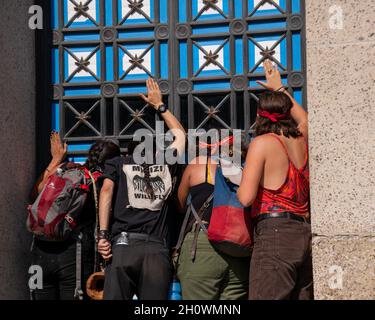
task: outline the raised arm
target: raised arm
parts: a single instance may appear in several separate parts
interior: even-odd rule
[[[268,90],[276,91],[280,91],[284,93],[289,96],[293,103],[293,106],[291,110],[291,115],[296,122],[300,131],[304,136],[307,140],[308,134],[308,115],[307,113],[290,94],[285,88],[282,83],[280,73],[276,66],[273,65],[270,60],[266,59],[264,63],[264,67],[267,81],[266,83],[259,81],[256,82]]]
[[[66,157],[67,151],[67,144],[65,143],[63,144],[58,133],[53,131],[50,137],[50,150],[52,158],[49,164],[45,170],[38,179],[34,186],[30,197],[31,197],[32,202],[42,190],[49,177],[53,175],[57,170]]]
[[[174,115],[168,110],[165,112],[160,114],[163,119],[173,135],[175,139],[170,148],[174,148],[177,149],[178,153],[181,154],[184,152],[186,135],[184,128]],[[150,78],[146,82],[148,92],[147,97],[141,93],[140,95],[143,99],[146,102],[150,105],[157,111],[162,104],[163,106],[162,95],[157,82],[155,80]]]
[[[185,212],[187,198],[189,193],[190,185],[190,174],[192,166],[193,165],[188,165],[185,170],[178,189],[178,207],[180,212],[183,213]]]

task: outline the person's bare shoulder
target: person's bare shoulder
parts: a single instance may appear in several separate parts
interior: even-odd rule
[[[253,139],[249,147],[252,148],[260,149],[264,149],[265,146],[270,142],[276,139],[272,137],[269,135],[262,135]]]
[[[196,168],[203,165],[204,167],[207,163],[207,157],[203,156],[199,156],[197,157],[196,157],[190,161],[188,167],[195,168]]]
[[[264,154],[269,154],[270,151],[274,151],[276,147],[281,144],[274,137],[270,135],[262,135],[257,137],[250,143],[249,150],[253,153],[261,154],[266,155]]]
[[[193,159],[192,159],[186,167],[184,171],[184,176],[187,177],[191,177],[189,176],[193,173],[201,172],[199,171],[203,169],[201,168],[205,168],[206,160],[204,157],[197,157]]]

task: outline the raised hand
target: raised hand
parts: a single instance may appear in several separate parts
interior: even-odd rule
[[[139,95],[142,99],[153,107],[157,110],[159,106],[163,104],[161,91],[160,90],[158,84],[154,79],[150,78],[146,81],[147,89],[147,98],[145,95],[141,94]]]
[[[52,160],[57,163],[61,163],[64,159],[67,153],[67,144],[65,143],[63,144],[58,133],[54,131],[51,133],[50,140],[50,145],[51,145],[50,149],[52,157]]]
[[[268,59],[267,58],[264,62],[264,66],[266,77],[267,82],[266,83],[261,81],[256,81],[258,84],[269,90],[273,91],[277,91],[282,88],[283,88],[283,86],[280,73],[277,67],[277,65],[273,65],[273,63]]]

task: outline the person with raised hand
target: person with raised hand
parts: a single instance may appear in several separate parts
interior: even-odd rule
[[[169,287],[172,276],[172,266],[166,239],[168,230],[167,223],[167,210],[164,210],[166,202],[172,192],[173,186],[172,178],[175,165],[138,162],[134,148],[133,143],[126,157],[114,158],[106,163],[104,174],[104,180],[100,195],[99,208],[100,225],[98,250],[109,263],[105,273],[104,294],[104,300],[131,300],[135,294],[140,300],[165,300],[168,296]],[[172,133],[175,139],[168,149],[174,150],[180,155],[184,152],[185,144],[185,131],[180,123],[163,102],[162,95],[157,82],[153,78],[146,81],[148,95],[139,94],[141,98],[158,113]],[[151,146],[145,145],[145,151],[155,147],[153,142]]]
[[[241,183],[237,193],[240,202],[245,206],[251,206],[251,213],[255,223],[254,240],[255,242],[250,267],[249,296],[250,300],[287,299],[313,299],[312,282],[311,226],[309,220],[309,185],[307,112],[302,108],[283,86],[279,70],[267,59],[264,64],[267,82],[257,82],[268,90],[260,96],[255,129],[256,138],[251,142],[247,155]]]
[[[96,216],[95,189],[100,187],[99,178],[104,168],[104,162],[120,154],[120,147],[115,140],[101,139],[95,142],[89,150],[87,160],[84,165],[67,161],[67,143],[63,143],[58,132],[52,131],[50,138],[50,151],[52,159],[34,186],[30,198],[39,220],[31,219],[32,215],[29,209],[28,222],[28,228],[33,234],[33,241],[31,251],[31,265],[41,267],[43,272],[43,287],[31,290],[31,299],[36,300],[61,300],[88,299],[86,288],[86,281],[95,268],[95,236]],[[92,184],[89,174],[86,178],[87,184],[78,186],[73,189],[81,189],[77,192],[63,186],[68,185],[68,179],[64,176],[71,170],[78,170],[82,177],[89,173],[96,178]],[[53,214],[58,214],[57,219],[52,219]],[[79,254],[77,254],[78,241],[80,245]],[[77,276],[78,267],[81,271]],[[80,196],[74,197],[78,192]],[[64,237],[58,237],[62,233]],[[59,180],[59,184],[54,183]]]

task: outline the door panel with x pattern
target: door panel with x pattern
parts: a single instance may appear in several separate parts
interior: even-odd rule
[[[283,82],[301,103],[305,104],[304,0],[77,0],[50,0],[52,4],[52,21],[53,45],[52,49],[54,97],[52,108],[53,126],[69,143],[71,156],[77,160],[84,156],[91,142],[101,137],[117,137],[124,146],[138,128],[153,130],[158,116],[138,97],[138,93],[145,92],[145,80],[151,76],[158,80],[166,102],[187,128],[239,128],[249,132],[255,120],[257,96],[263,91],[255,82],[264,79],[263,61],[267,58],[277,64],[282,75]]]

